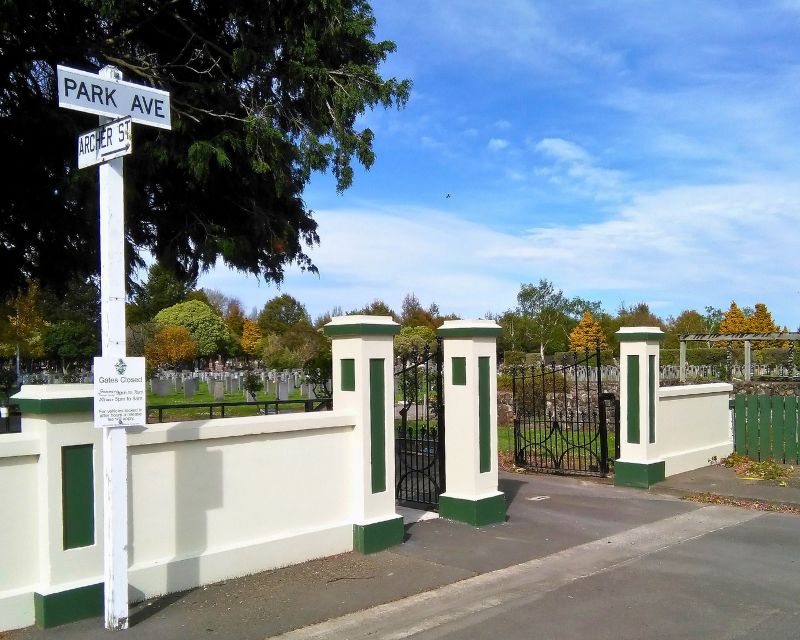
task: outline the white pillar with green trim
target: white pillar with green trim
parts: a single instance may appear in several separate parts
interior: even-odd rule
[[[33,622],[40,627],[47,628],[103,614],[103,597],[102,474],[102,451],[101,432],[93,427],[93,384],[63,384],[59,385],[26,385],[12,398],[22,412],[22,432],[31,435],[38,435],[40,443],[38,471],[39,497],[38,506],[39,536],[37,540],[39,582],[33,593]]]
[[[394,389],[393,380],[393,336],[399,332],[400,326],[387,316],[371,316],[353,315],[333,318],[324,328],[324,334],[332,338],[333,375],[333,404],[335,410],[346,412],[356,417],[353,438],[353,541],[355,550],[365,553],[377,552],[402,542],[404,537],[404,519],[395,512]]]
[[[496,339],[502,330],[495,322],[487,320],[456,320],[444,322],[437,334],[443,338],[445,418],[445,477],[446,491],[440,496],[439,507],[440,516],[478,526],[504,521],[506,514],[505,496],[498,489],[497,423],[497,378]]]
[[[659,327],[624,327],[615,334],[620,344],[620,457],[615,463],[615,485],[646,488],[665,479],[665,461],[659,456],[658,427],[659,352],[664,333]]]

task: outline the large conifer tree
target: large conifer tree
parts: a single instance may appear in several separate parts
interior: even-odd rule
[[[315,271],[305,250],[318,240],[316,224],[301,195],[313,171],[332,170],[339,191],[352,184],[352,159],[369,168],[374,159],[371,130],[357,126],[356,116],[373,106],[403,105],[408,96],[409,82],[382,78],[376,68],[394,48],[394,43],[374,41],[374,17],[366,0],[249,0],[136,2],[129,0],[35,0],[0,3],[0,140],[6,159],[0,215],[0,298],[33,277],[44,285],[63,285],[72,276],[97,271],[97,170],[76,170],[75,135],[97,125],[97,117],[57,107],[55,66],[61,64],[94,72],[108,63],[121,69],[126,79],[171,91],[173,131],[134,125],[134,153],[125,160],[127,236],[131,263],[140,249],[150,250],[165,265],[191,278],[221,258],[231,267],[280,282],[287,262]]]

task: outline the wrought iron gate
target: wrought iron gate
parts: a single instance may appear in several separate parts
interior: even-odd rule
[[[516,465],[543,472],[605,476],[609,470],[609,453],[614,456],[618,429],[618,403],[613,393],[603,393],[599,348],[592,352],[587,350],[581,357],[576,352],[571,362],[564,361],[560,364],[512,367],[514,422],[514,448]],[[616,439],[609,452],[609,422]]]
[[[439,496],[445,489],[444,446],[444,407],[441,339],[437,339],[435,351],[426,344],[422,352],[402,359],[395,374],[395,398],[396,497],[398,502],[412,506],[428,508],[437,506]]]

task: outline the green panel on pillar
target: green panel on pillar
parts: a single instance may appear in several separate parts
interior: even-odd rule
[[[386,488],[385,433],[385,386],[384,359],[370,359],[370,445],[371,469],[371,489],[373,494],[385,492]]]
[[[341,391],[355,391],[355,359],[341,359],[340,363]]]
[[[478,376],[479,398],[478,416],[479,420],[479,469],[481,473],[489,472],[492,468],[491,441],[491,406],[492,400],[490,396],[490,356],[478,357]]]
[[[615,475],[614,480],[614,484],[618,486],[626,486],[642,488],[647,488],[665,479],[665,462],[661,461],[652,463],[640,463],[624,462],[617,459],[614,469]]]
[[[94,545],[95,536],[94,507],[94,485],[93,444],[66,446],[61,448],[62,476],[62,514],[63,546],[64,550]]]
[[[635,355],[627,355],[627,368],[628,372],[627,379],[627,442],[631,444],[640,444],[640,398],[639,375],[639,356]]]
[[[41,628],[49,628],[88,618],[102,616],[104,611],[104,585],[100,583],[51,594],[34,593],[34,614],[35,624]]]
[[[452,384],[455,386],[463,386],[467,384],[466,357],[454,357],[451,359],[452,377]]]
[[[366,554],[378,552],[403,542],[405,534],[404,521],[401,515],[397,517],[384,521],[362,525],[354,525],[353,532],[353,550]]]
[[[439,513],[442,518],[463,522],[476,526],[482,526],[490,524],[504,522],[506,518],[506,505],[504,495],[500,494],[491,497],[475,500],[457,498],[441,495],[439,501]]]
[[[648,355],[648,390],[649,392],[648,397],[649,439],[649,443],[652,444],[656,442],[656,395],[656,382],[655,355]]]

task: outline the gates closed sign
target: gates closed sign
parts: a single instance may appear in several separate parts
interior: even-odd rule
[[[139,357],[95,357],[94,362],[94,424],[95,428],[110,427],[142,426],[146,424],[145,358]]]

